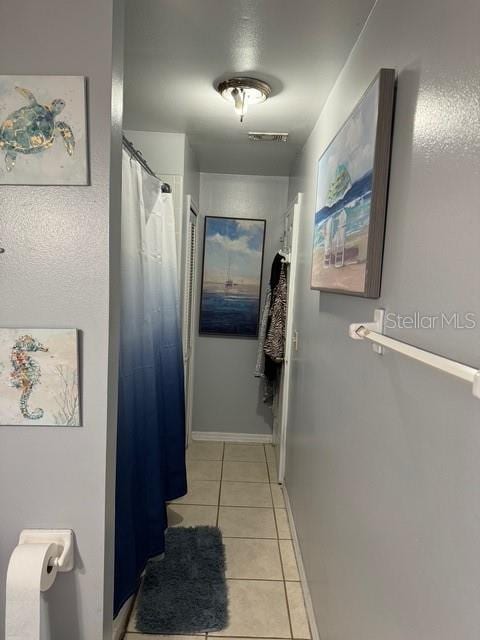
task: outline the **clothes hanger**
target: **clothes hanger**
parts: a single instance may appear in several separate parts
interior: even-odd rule
[[[291,255],[290,252],[288,252],[282,249],[279,249],[278,252],[279,255],[283,257],[282,258],[281,262],[285,264],[289,264]]]

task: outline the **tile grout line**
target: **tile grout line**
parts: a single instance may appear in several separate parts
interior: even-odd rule
[[[238,483],[259,484],[270,484],[269,480],[265,481],[253,480],[222,480],[223,482],[230,483]]]
[[[219,517],[221,497],[222,490],[223,474],[223,470],[225,455],[225,444],[223,441],[222,446],[222,451],[221,466],[219,482],[218,501],[217,506],[217,510],[216,525],[219,529]],[[209,640],[209,634],[207,631],[205,635],[205,640]],[[224,545],[223,546],[225,555],[226,557],[226,550]],[[226,574],[225,576],[225,582],[226,580]]]
[[[272,486],[270,481],[269,485],[272,503],[275,525],[276,530],[277,534],[277,546],[279,555],[282,574],[285,599],[287,614],[289,623],[290,633],[291,638],[294,638],[293,633],[293,628],[291,619],[290,610],[287,591],[286,586],[285,574],[282,555],[280,545],[279,532],[276,513],[274,505]],[[265,446],[264,444],[264,452],[267,465],[268,473],[270,479],[270,473]]]
[[[262,636],[245,636],[231,635],[227,636],[215,635],[209,635],[212,640],[215,638],[220,640],[225,639],[231,640],[229,639],[248,640],[293,640],[287,636],[279,637],[281,636],[268,636],[270,637]],[[309,640],[307,639],[297,639],[300,640]]]
[[[226,539],[245,540],[269,540],[273,541],[277,540],[277,537],[265,537],[253,536],[251,537],[243,535],[244,536],[238,536],[228,535],[230,536],[225,536]]]
[[[220,472],[219,485],[217,503],[216,526],[218,529],[219,521],[219,515],[221,495],[222,488],[223,472],[223,468],[225,453],[225,443],[222,443],[222,450],[221,465]],[[205,640],[208,640],[209,634],[207,631],[204,636]]]
[[[273,509],[273,507],[269,506],[270,507],[262,506],[261,506],[239,505],[220,504],[221,507],[235,508],[250,509],[263,509],[261,510],[269,509]],[[199,506],[215,506],[213,505],[196,505]]]
[[[254,459],[256,460],[250,459],[242,459],[236,458],[234,459],[230,458],[226,458],[225,460],[226,462],[251,463],[255,463],[259,464],[263,463],[263,460],[259,459]]]
[[[251,460],[241,459],[233,459],[225,458],[225,462],[242,463],[263,464],[264,460],[255,460],[249,459]],[[190,462],[220,462],[221,458],[210,459],[206,458],[190,458]]]
[[[276,579],[270,578],[227,578],[227,581],[248,582],[265,582],[269,583],[274,582],[276,583],[285,581],[283,579],[283,578]],[[301,640],[308,640],[306,639],[298,639]],[[256,638],[257,636],[252,636]],[[245,637],[243,636],[238,636],[241,637]]]
[[[220,640],[223,638],[230,638],[242,640],[293,640],[290,638],[276,638],[264,636],[238,636],[233,635],[225,636],[212,636],[208,632],[200,634],[182,634],[178,633],[173,635],[180,637],[193,637],[202,638],[205,636],[212,638],[217,638]],[[142,632],[136,631],[131,631],[127,633],[130,635],[142,635]],[[157,634],[158,636],[166,640],[172,636],[170,635]],[[296,639],[299,640],[309,640],[307,639]],[[152,638],[155,638],[155,635],[152,635]]]
[[[196,458],[190,458],[186,460],[192,462],[220,462],[221,460],[221,458],[204,458],[200,457]]]
[[[265,582],[269,583],[274,582],[276,583],[283,582],[283,578],[249,578],[229,577],[231,578],[226,578],[227,582],[230,581],[236,581],[240,582],[244,581],[249,582]]]
[[[224,479],[221,481],[230,484],[240,483],[253,484],[262,484],[266,485],[271,484],[268,480],[266,481],[250,480],[226,480]],[[219,480],[208,480],[201,478],[190,478],[190,481],[199,482],[219,482]]]
[[[276,466],[276,461],[275,463],[275,467],[271,472],[269,464],[267,460],[267,468],[269,479],[270,484],[278,484],[278,472]],[[273,479],[272,477],[273,474]]]
[[[234,536],[228,535],[230,536],[223,536],[224,539],[245,540],[260,540],[273,541],[277,540],[277,538],[273,538],[257,537],[254,538],[242,536]],[[282,540],[284,539],[279,539]]]
[[[238,505],[222,504],[218,505],[218,502],[208,504],[204,503],[194,503],[186,502],[178,503],[174,502],[172,503],[167,503],[167,504],[180,507],[185,506],[211,507],[219,506],[223,507],[236,508],[261,509],[270,509],[273,507],[260,506],[242,505]]]
[[[220,507],[222,488],[223,477],[223,473],[225,454],[225,443],[222,443],[222,456],[221,461],[220,480],[218,496],[217,510],[216,525],[217,529],[219,526],[219,517]]]

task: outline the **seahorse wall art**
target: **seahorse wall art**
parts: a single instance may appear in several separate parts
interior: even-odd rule
[[[36,385],[40,384],[41,370],[39,363],[31,357],[30,353],[41,351],[45,352],[49,349],[29,335],[24,335],[17,340],[12,348],[11,357],[12,370],[10,376],[12,386],[17,389],[21,390],[19,406],[22,416],[31,420],[37,420],[43,417],[44,411],[41,407],[31,411],[28,406],[28,403],[33,390]]]
[[[0,426],[80,426],[80,402],[78,380],[78,338],[76,329],[36,329],[26,328],[20,329],[0,328]]]

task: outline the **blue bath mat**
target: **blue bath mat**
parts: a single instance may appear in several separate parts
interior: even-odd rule
[[[153,560],[148,563],[138,600],[136,626],[140,632],[152,634],[190,634],[223,630],[228,625],[228,599],[225,572],[225,553],[220,530],[215,527],[200,526],[188,528],[169,528],[166,533],[165,554],[163,560]]]

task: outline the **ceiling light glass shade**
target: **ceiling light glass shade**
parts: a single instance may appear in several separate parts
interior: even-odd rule
[[[234,88],[227,99],[229,100],[233,98],[235,111],[240,117],[240,121],[242,122],[248,108],[248,99],[244,90],[242,89]]]
[[[236,112],[240,117],[242,123],[249,105],[258,104],[265,101],[271,93],[271,87],[266,83],[256,79],[244,77],[237,77],[222,82],[217,86],[217,90],[224,99],[233,103]]]

